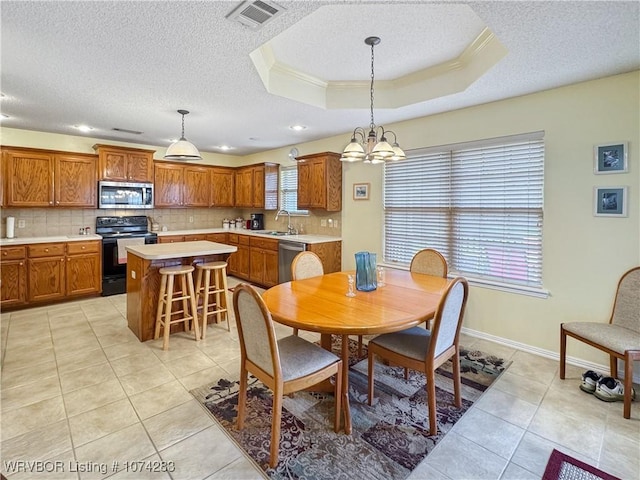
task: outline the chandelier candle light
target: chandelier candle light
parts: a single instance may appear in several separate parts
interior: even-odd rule
[[[350,162],[354,162],[363,160],[366,163],[376,164],[383,163],[388,160],[394,161],[407,158],[404,152],[398,145],[395,133],[389,130],[385,130],[383,126],[376,126],[374,120],[374,46],[380,43],[380,37],[367,37],[364,41],[366,44],[371,46],[371,72],[370,95],[370,113],[371,119],[367,136],[364,128],[358,127],[354,130],[351,141],[345,148],[340,159],[341,161]],[[393,145],[387,142],[386,134],[393,134],[394,141]]]
[[[202,158],[197,148],[184,137],[184,116],[190,113],[186,110],[177,110],[178,113],[182,115],[182,133],[180,139],[169,146],[164,157],[165,160],[201,160]]]

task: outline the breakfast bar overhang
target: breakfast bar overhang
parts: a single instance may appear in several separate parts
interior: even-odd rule
[[[160,284],[159,268],[178,265],[190,265],[221,260],[226,261],[230,254],[236,252],[237,248],[233,246],[209,241],[193,241],[186,242],[127,246],[127,318],[128,326],[141,342],[153,339]],[[172,328],[172,333],[183,330],[182,324],[174,324]]]

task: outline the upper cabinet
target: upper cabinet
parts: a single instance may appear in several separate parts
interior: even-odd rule
[[[211,181],[212,185],[211,196],[211,206],[216,207],[235,207],[234,182],[234,169],[222,167],[211,168]]]
[[[3,170],[5,174],[6,200],[6,207],[39,207],[96,208],[97,170],[97,160],[95,155],[73,154],[68,153],[15,147],[2,149]]]
[[[105,145],[97,144],[93,147],[99,155],[99,174],[101,180],[107,180],[129,182],[153,182],[154,175],[153,166],[153,150],[149,150],[119,147],[110,145]]]
[[[253,165],[238,168],[235,173],[235,207],[257,208],[267,210],[277,210],[278,206],[278,195],[279,165],[272,163],[265,163],[261,164]]]
[[[342,205],[342,164],[339,159],[341,154],[329,152],[320,153],[297,157],[298,181],[297,201],[299,209],[322,209],[328,211],[341,211]]]
[[[159,161],[154,165],[154,203],[156,207],[209,207],[211,191],[210,168],[191,164],[181,164]]]

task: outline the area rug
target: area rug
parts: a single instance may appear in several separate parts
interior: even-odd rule
[[[357,342],[350,341],[349,393],[353,431],[351,435],[333,432],[334,395],[299,391],[291,397],[284,397],[279,462],[274,469],[268,467],[271,424],[272,394],[257,378],[250,376],[247,399],[247,415],[244,429],[240,431],[234,429],[236,419],[239,382],[237,378],[220,378],[191,392],[228,434],[271,479],[377,479],[403,479],[407,477],[508,365],[502,359],[462,348],[460,353],[462,370],[462,409],[454,406],[453,386],[450,379],[451,363],[445,364],[437,371],[436,386],[438,434],[430,437],[424,375],[410,370],[409,380],[404,380],[404,368],[375,364],[375,396],[372,407],[367,404],[367,373],[366,346],[362,358],[357,358]],[[340,338],[335,338],[333,348],[337,354],[340,350]]]
[[[619,478],[602,471],[596,468],[559,451],[554,449],[551,454],[543,476],[541,480],[620,480]]]

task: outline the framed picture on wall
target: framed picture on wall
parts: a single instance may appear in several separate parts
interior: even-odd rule
[[[617,142],[613,143],[594,146],[594,173],[598,174],[617,173],[624,173],[628,171],[628,165],[627,142]]]
[[[620,186],[618,187],[594,187],[594,216],[620,217],[627,217],[627,186]]]
[[[369,200],[369,195],[370,183],[353,183],[353,200]]]

